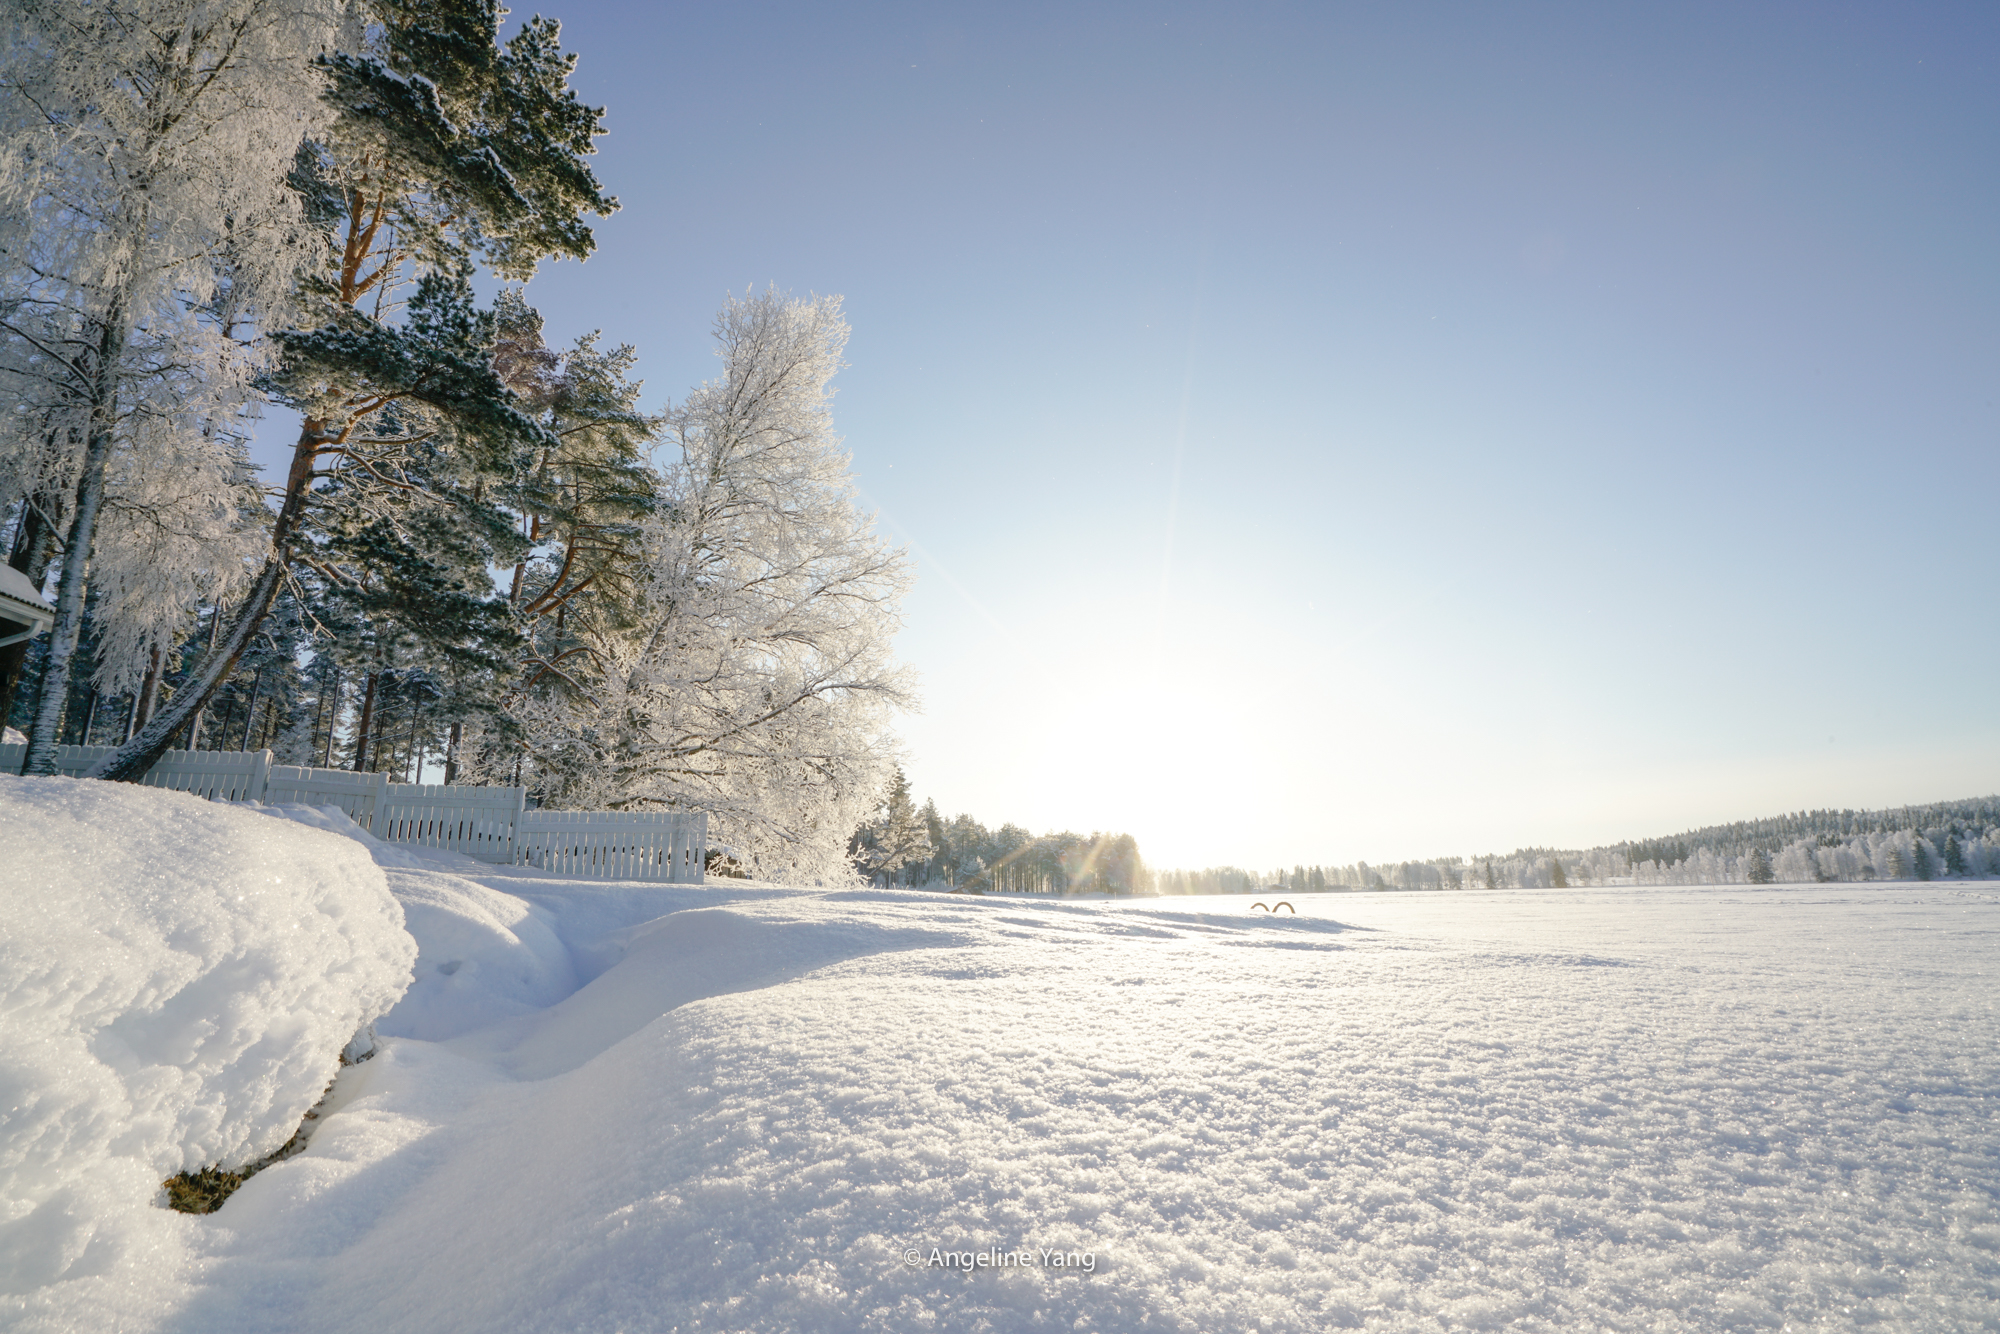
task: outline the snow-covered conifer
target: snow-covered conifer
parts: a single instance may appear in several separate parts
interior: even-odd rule
[[[411,564],[397,591],[408,631],[456,623],[486,636],[477,583],[488,563],[513,563],[513,524],[485,495],[490,482],[516,475],[524,456],[551,443],[545,430],[518,408],[492,366],[495,320],[475,307],[470,283],[476,262],[507,278],[524,279],[550,254],[586,258],[594,244],[582,215],[613,210],[586,164],[603,113],[579,103],[567,85],[575,59],[561,51],[557,24],[537,17],[501,46],[496,33],[502,11],[488,0],[372,0],[316,65],[334,118],[298,152],[289,177],[315,227],[317,253],[299,288],[306,320],[275,335],[283,356],[270,384],[304,418],[261,570],[216,646],[167,708],[96,771],[101,776],[136,780],[232,670],[295,564],[313,568],[330,587],[353,592],[399,563]],[[433,648],[456,643],[457,628],[433,637]],[[357,541],[384,559],[360,559]],[[475,649],[485,656],[495,647],[489,635]]]
[[[881,876],[894,878],[928,858],[933,848],[924,818],[915,807],[906,776],[898,764],[886,789],[876,818],[858,829],[852,842],[857,867],[870,878]]]

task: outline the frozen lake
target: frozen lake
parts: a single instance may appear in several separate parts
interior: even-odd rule
[[[1298,916],[1254,914],[1242,898],[1087,902],[731,888],[619,891],[493,875],[480,880],[538,906],[590,982],[558,1004],[475,1011],[514,955],[432,932],[401,1030],[450,1040],[399,1039],[352,1073],[308,1154],[260,1175],[203,1228],[184,1292],[163,1302],[164,1326],[191,1329],[992,1331],[1967,1329],[2000,1327],[2000,1061],[1994,1053],[2000,895],[1990,884],[1292,896]],[[399,894],[449,898],[452,876],[392,872]]]

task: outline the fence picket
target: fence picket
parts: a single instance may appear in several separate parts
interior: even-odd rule
[[[56,747],[56,768],[59,776],[80,777],[103,756],[109,754],[113,748],[108,746],[82,746],[66,745]],[[0,744],[0,773],[18,774],[25,758],[26,744],[18,743]]]
[[[513,861],[515,824],[525,805],[526,789],[404,784],[389,785],[378,820],[379,836],[386,841],[410,843],[463,853],[477,859],[507,865]]]
[[[143,785],[187,792],[211,800],[231,802],[261,802],[266,798],[268,779],[271,768],[271,751],[251,752],[168,751],[141,781]]]

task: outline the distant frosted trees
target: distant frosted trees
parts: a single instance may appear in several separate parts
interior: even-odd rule
[[[855,831],[849,850],[856,871],[906,886],[1026,893],[1149,893],[1157,883],[1142,858],[1136,841],[1129,834],[1053,832],[1037,836],[1013,822],[990,828],[971,815],[962,813],[946,820],[930,799],[917,809],[899,767],[872,815]]]
[[[1275,871],[1268,879],[1230,870],[1159,872],[1163,893],[1247,893],[1272,883],[1297,892],[1320,887],[1337,890],[1397,890],[1559,888],[1582,885],[1692,885],[1928,879],[1938,876],[2000,877],[2000,800],[1986,798],[1883,811],[1821,810],[1695,830],[1677,836],[1571,851],[1527,849],[1470,862],[1455,857],[1377,866],[1366,863]]]

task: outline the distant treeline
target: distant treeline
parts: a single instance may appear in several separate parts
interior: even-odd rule
[[[898,767],[878,810],[850,839],[850,856],[859,872],[876,884],[978,891],[994,890],[1035,893],[1149,893],[1154,879],[1143,863],[1135,840],[1130,834],[1054,832],[1038,836],[1011,822],[991,830],[969,814],[945,818],[932,800],[916,807],[905,775]]]
[[[1292,892],[1509,888],[1618,884],[1802,883],[2000,877],[2000,797],[1990,796],[1882,811],[1814,810],[1702,828],[1678,834],[1586,849],[1525,848],[1506,855],[1437,858],[1380,865],[1298,866],[1259,873],[1233,867],[1158,871],[1157,888],[1167,894],[1253,893],[1276,888]]]

